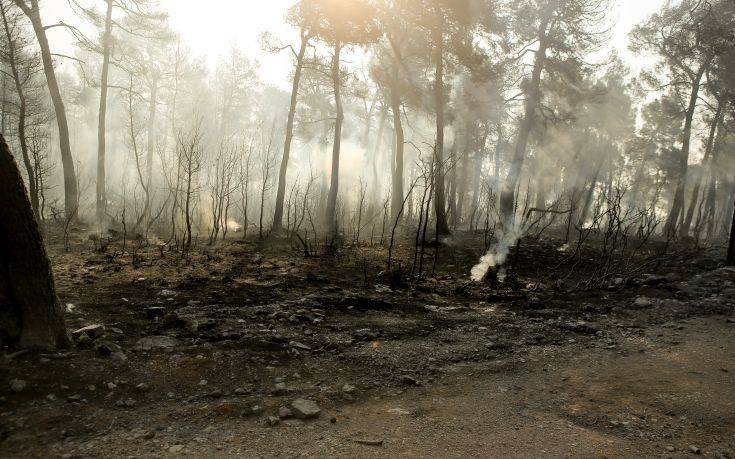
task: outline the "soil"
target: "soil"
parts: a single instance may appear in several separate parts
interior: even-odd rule
[[[0,363],[0,456],[7,457],[436,457],[681,457],[697,454],[717,458],[735,457],[735,269],[720,266],[721,250],[696,250],[663,257],[648,272],[586,285],[580,264],[595,262],[593,254],[575,265],[575,275],[558,267],[559,243],[523,241],[511,281],[496,286],[468,282],[468,272],[483,250],[442,248],[434,275],[407,284],[385,269],[386,249],[376,245],[345,248],[331,255],[305,257],[296,246],[235,241],[195,250],[184,260],[162,246],[129,242],[123,254],[119,242],[101,250],[79,233],[69,253],[52,242],[50,251],[60,298],[66,305],[69,331],[96,324],[105,326],[75,336],[75,347],[56,353],[8,353]],[[296,399],[316,401],[321,411],[313,420],[277,416]],[[409,267],[412,248],[397,246],[395,257]],[[153,339],[169,345],[162,349],[140,349]]]

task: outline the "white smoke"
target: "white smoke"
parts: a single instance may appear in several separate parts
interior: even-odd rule
[[[491,246],[484,256],[482,256],[478,264],[471,269],[471,277],[473,281],[480,282],[491,268],[504,264],[510,252],[511,247],[519,240],[523,233],[520,227],[513,225],[509,231],[499,231],[498,236],[498,242]]]

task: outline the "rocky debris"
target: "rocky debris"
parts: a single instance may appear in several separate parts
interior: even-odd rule
[[[356,388],[352,385],[347,383],[343,385],[341,389],[342,391],[343,392],[347,394],[353,394],[356,392]]]
[[[128,360],[127,356],[124,352],[120,351],[116,351],[111,354],[110,357],[114,362],[119,363],[123,363],[127,361]]]
[[[653,305],[653,301],[647,297],[639,296],[634,300],[633,305],[634,307],[639,308],[647,308],[652,306]]]
[[[166,308],[162,306],[154,306],[146,308],[146,315],[149,320],[156,320],[162,318],[166,315]]]
[[[83,333],[78,336],[75,339],[78,348],[87,348],[91,347],[94,341],[86,333]]]
[[[249,394],[249,390],[248,392],[245,388],[237,387],[239,388],[234,389],[234,394],[238,396],[244,396]]]
[[[299,419],[309,419],[318,417],[321,411],[317,404],[313,401],[299,398],[295,400],[291,403],[291,409],[295,417]]]
[[[277,425],[281,422],[280,421],[279,417],[273,416],[268,416],[266,419],[267,424],[272,427]]]
[[[384,310],[393,309],[395,305],[381,298],[371,296],[353,295],[348,295],[342,298],[339,304],[348,308],[349,309],[353,308],[361,311],[374,310]]]
[[[110,357],[113,353],[122,352],[122,348],[118,345],[114,343],[107,341],[99,342],[96,347],[96,351],[101,355],[106,357]]]
[[[297,341],[290,341],[289,345],[294,348],[296,348],[302,350],[311,351],[312,349],[311,347],[307,346],[307,345]]]
[[[150,387],[148,383],[143,382],[136,385],[135,388],[138,392],[146,392],[150,390]]]
[[[178,293],[175,291],[168,289],[162,289],[158,294],[159,296],[168,298],[173,297],[175,297]]]
[[[355,442],[356,443],[369,446],[382,446],[384,442],[383,440],[363,439],[356,439]]]
[[[101,324],[93,324],[81,328],[76,330],[72,332],[72,336],[77,342],[81,335],[86,334],[89,338],[94,339],[101,337],[105,332],[105,326]]]
[[[374,331],[368,328],[363,329],[359,329],[355,331],[352,335],[355,340],[368,341],[373,341],[378,339],[381,335],[380,331]]]
[[[77,403],[81,401],[82,399],[80,394],[73,394],[75,395],[71,395],[66,398],[67,402],[72,403]]]
[[[120,400],[116,401],[115,404],[116,407],[125,408],[132,408],[136,406],[136,402],[134,399],[128,398],[130,399]]]
[[[651,286],[663,284],[669,282],[673,280],[671,275],[663,275],[649,274],[642,278],[641,283],[644,285]]]
[[[183,328],[192,334],[196,334],[201,331],[207,328],[213,328],[215,324],[212,320],[210,326],[206,327],[193,318],[184,316],[177,311],[173,311],[167,314],[166,314],[162,321],[162,326],[165,328]]]
[[[185,445],[180,444],[176,444],[169,447],[168,452],[174,454],[180,453],[185,449]]]
[[[241,414],[242,417],[247,417],[260,414],[263,410],[262,406],[258,404],[254,404],[256,405],[252,405],[249,409],[244,410]]]
[[[280,406],[278,412],[278,417],[281,419],[285,419],[293,417],[293,413],[289,408],[285,406]]]
[[[280,396],[285,395],[291,391],[287,386],[285,382],[279,382],[277,383],[276,383],[272,392],[273,395]]]
[[[21,392],[26,388],[27,384],[25,380],[19,379],[12,379],[9,383],[10,388],[12,392],[17,394]]]
[[[166,350],[171,350],[179,344],[177,340],[168,336],[162,335],[152,335],[139,339],[132,350],[137,351]]]
[[[411,376],[407,375],[403,375],[401,378],[401,383],[405,385],[414,386],[420,386],[421,382],[417,379]]]
[[[588,322],[580,320],[580,321],[564,323],[561,327],[564,329],[578,333],[585,334],[594,334],[599,331],[599,327],[595,324]]]

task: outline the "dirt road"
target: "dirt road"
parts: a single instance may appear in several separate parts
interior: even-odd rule
[[[616,457],[692,457],[697,451],[704,457],[731,457],[735,448],[735,325],[722,317],[692,319],[647,330],[644,336],[631,338],[610,349],[599,347],[586,349],[572,345],[556,348],[539,348],[540,353],[508,364],[487,362],[446,369],[443,376],[427,385],[347,405],[340,411],[325,411],[317,421],[267,427],[233,423],[214,424],[181,443],[186,447],[180,452],[193,457]],[[137,439],[110,438],[109,450],[141,457],[174,456],[163,436],[159,447]],[[382,442],[380,446],[360,443]]]

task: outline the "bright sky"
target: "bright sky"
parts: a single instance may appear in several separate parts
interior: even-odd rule
[[[270,55],[260,50],[259,37],[265,31],[271,32],[285,41],[295,42],[299,35],[284,22],[284,15],[295,0],[208,0],[204,2],[197,0],[161,0],[162,7],[169,12],[172,27],[181,34],[182,38],[197,56],[205,56],[212,67],[219,56],[225,53],[233,43],[237,43],[247,56],[256,57],[260,63],[260,75],[264,81],[287,89],[291,63],[288,54]],[[617,0],[610,17],[615,21],[612,44],[635,71],[641,65],[627,49],[627,34],[633,27],[662,6],[666,0]],[[67,2],[62,0],[46,0],[44,8],[44,22],[51,23],[63,20],[73,23],[79,23],[71,14]],[[55,51],[68,52],[72,42],[62,28],[55,28],[50,36],[51,46]]]

